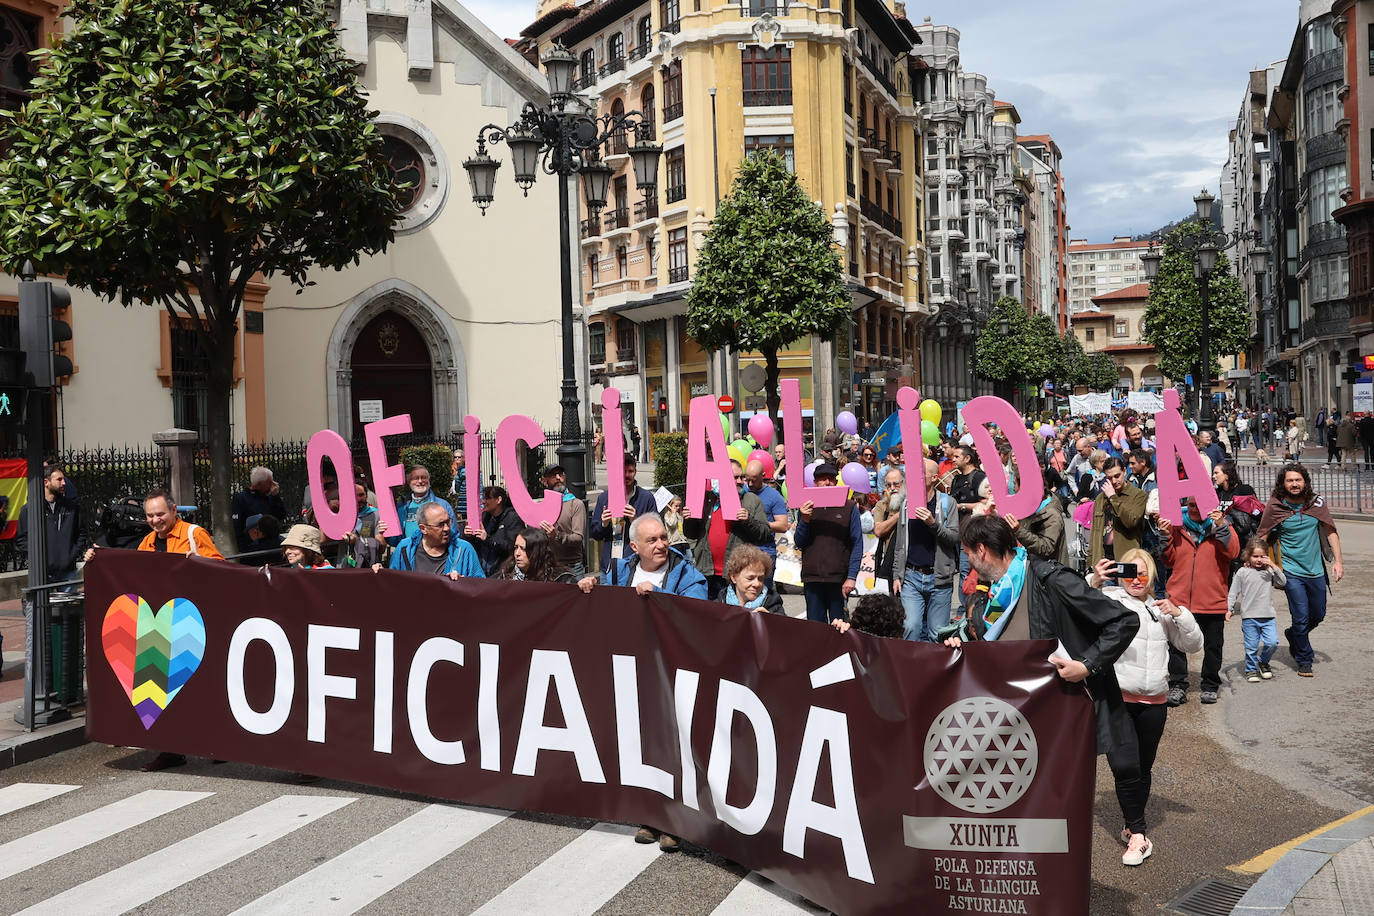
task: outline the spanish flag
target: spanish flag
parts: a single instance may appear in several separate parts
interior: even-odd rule
[[[22,459],[0,459],[0,505],[4,510],[4,524],[0,531],[0,540],[12,539],[16,534],[20,515],[27,500],[27,462]]]

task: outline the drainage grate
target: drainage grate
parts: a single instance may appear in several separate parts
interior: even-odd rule
[[[1249,888],[1224,882],[1215,878],[1206,878],[1194,884],[1164,907],[1186,916],[1228,916]]]

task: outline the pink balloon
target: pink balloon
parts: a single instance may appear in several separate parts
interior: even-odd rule
[[[849,462],[841,470],[841,479],[845,485],[856,492],[865,493],[870,493],[871,489],[868,471],[863,465],[856,462]]]
[[[765,476],[769,478],[773,477],[775,468],[773,459],[769,453],[761,449],[756,449],[749,454],[748,459],[749,462],[758,461],[762,463],[764,468]]]
[[[836,425],[839,430],[847,435],[856,435],[858,431],[857,419],[853,413],[849,411],[842,411],[837,416],[836,421]]]
[[[757,413],[749,419],[747,427],[749,434],[762,449],[769,448],[775,433],[775,426],[767,414]]]

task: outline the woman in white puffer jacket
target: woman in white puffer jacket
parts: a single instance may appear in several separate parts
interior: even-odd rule
[[[1125,553],[1119,562],[1137,567],[1133,578],[1117,577],[1117,560],[1102,559],[1088,576],[1089,584],[1137,613],[1141,624],[1133,641],[1114,664],[1123,699],[1136,732],[1137,743],[1121,743],[1106,755],[1115,779],[1116,791],[1126,825],[1120,836],[1127,845],[1122,864],[1138,865],[1153,852],[1153,844],[1146,836],[1145,811],[1151,789],[1151,770],[1167,718],[1168,664],[1170,644],[1186,653],[1201,651],[1204,642],[1201,631],[1191,612],[1166,600],[1154,600],[1155,564],[1144,550],[1134,549]],[[1109,578],[1118,583],[1103,587]]]

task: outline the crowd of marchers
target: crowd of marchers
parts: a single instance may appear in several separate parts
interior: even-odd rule
[[[1328,584],[1344,576],[1337,523],[1300,462],[1277,467],[1271,492],[1260,494],[1240,480],[1227,437],[1195,433],[1221,505],[1205,516],[1189,498],[1181,524],[1171,525],[1159,512],[1152,421],[1128,411],[1109,417],[1026,423],[1034,431],[1044,491],[1037,511],[1020,518],[999,511],[970,436],[956,429],[910,458],[901,442],[880,452],[870,441],[831,430],[818,438],[813,454],[778,443],[769,461],[732,462],[739,512],[725,518],[718,492],[709,492],[701,511],[693,515],[672,492],[639,487],[635,455],[624,456],[624,513],[612,515],[603,491],[590,509],[568,490],[564,467],[545,466],[538,483],[563,499],[557,522],[527,527],[500,486],[482,489],[480,518],[464,518],[467,482],[461,449],[453,454],[453,484],[447,495],[433,493],[427,468],[411,467],[396,506],[401,530],[387,530],[365,477],[324,480],[326,498],[334,510],[345,497],[356,500],[359,514],[353,530],[334,540],[321,534],[309,497],[298,512],[288,513],[270,469],[257,468],[232,504],[237,560],[255,565],[270,561],[310,570],[347,567],[574,584],[587,594],[608,586],[718,601],[752,612],[783,613],[782,597],[774,576],[780,542],[800,551],[800,584],[808,619],[884,637],[924,641],[959,649],[972,640],[1051,639],[1059,645],[1052,660],[1063,680],[1086,683],[1097,707],[1099,751],[1108,755],[1123,816],[1124,864],[1138,865],[1155,850],[1144,823],[1150,776],[1169,708],[1188,701],[1190,653],[1201,652],[1200,701],[1217,703],[1226,624],[1239,618],[1245,649],[1245,680],[1270,681],[1280,643],[1273,589],[1285,591],[1290,624],[1281,630],[1294,671],[1305,678],[1313,674],[1311,635],[1325,617]],[[97,562],[98,545],[83,550],[80,520],[60,465],[44,469],[43,498],[49,581],[74,579],[78,557]],[[147,528],[136,549],[224,559],[204,528],[182,518],[168,493],[154,489],[142,503]],[[788,506],[785,493],[790,473],[817,487],[842,486],[840,467],[854,461],[869,471],[869,493],[852,487],[842,507]],[[1003,429],[992,431],[1013,490],[1021,480]],[[909,473],[922,474],[926,504],[907,510]],[[677,839],[645,826],[635,839],[676,850]],[[877,587],[855,596],[861,567],[868,561]],[[178,765],[185,758],[161,753],[146,768]],[[600,573],[587,573],[592,553]]]

